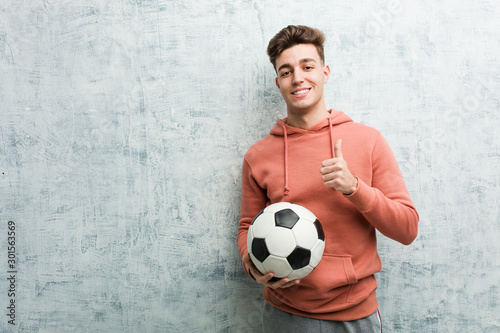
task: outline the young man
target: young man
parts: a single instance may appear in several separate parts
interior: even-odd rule
[[[411,200],[395,158],[387,142],[377,130],[354,122],[344,113],[325,107],[324,86],[329,79],[330,68],[324,64],[323,35],[319,30],[303,26],[288,26],[278,33],[268,44],[268,54],[277,74],[276,84],[287,106],[287,117],[278,120],[268,136],[253,145],[245,155],[242,170],[241,216],[237,239],[245,270],[255,281],[264,285],[265,310],[263,328],[270,331],[303,332],[333,329],[337,332],[381,332],[376,293],[377,284],[374,274],[381,270],[381,262],[377,252],[376,229],[388,237],[407,245],[415,239],[418,229],[418,214]],[[282,201],[299,204],[311,210],[321,222],[325,233],[325,250],[321,261],[312,273],[301,280],[290,281],[286,278],[276,281],[272,280],[273,274],[262,275],[249,259],[246,243],[248,228],[253,218],[267,205]]]

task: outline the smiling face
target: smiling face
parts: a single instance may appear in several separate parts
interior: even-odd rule
[[[328,66],[324,66],[318,53],[316,47],[312,44],[298,44],[283,51],[276,59],[276,69],[277,73],[276,84],[280,91],[287,105],[288,117],[302,117],[308,114],[320,113],[324,114],[326,110],[324,99],[324,84],[328,81],[330,70]]]

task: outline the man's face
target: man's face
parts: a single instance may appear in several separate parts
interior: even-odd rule
[[[277,73],[276,84],[280,91],[287,105],[288,112],[296,113],[314,111],[319,108],[325,108],[324,101],[324,84],[328,81],[330,70],[328,66],[324,66],[314,44],[298,44],[283,51],[276,59],[276,69]]]

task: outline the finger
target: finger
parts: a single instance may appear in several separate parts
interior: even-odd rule
[[[252,275],[255,279],[257,279],[263,276],[263,275],[257,268],[251,260],[250,256],[247,253],[243,258],[245,264]]]
[[[269,280],[272,279],[272,275],[273,274],[269,273],[265,275],[260,272],[257,268],[251,268],[250,271],[256,282],[260,284],[264,284],[268,283]]]
[[[290,282],[291,281],[287,278],[284,278],[271,284],[270,287],[273,289],[284,288],[282,287]]]
[[[338,178],[338,177],[337,173],[326,173],[328,174],[323,174],[321,177],[322,181],[324,182],[328,182],[333,180],[337,178]]]
[[[263,275],[259,270],[258,275],[259,273],[259,278],[257,279],[258,283],[264,284],[265,285],[269,284],[271,279],[272,279],[274,275],[272,273],[268,273],[265,275]]]
[[[334,147],[334,153],[336,158],[341,158],[343,159],[342,151],[341,149],[342,139],[338,139],[335,144]]]
[[[335,157],[327,160],[322,161],[321,165],[323,168],[326,167],[330,167],[338,163],[340,159]]]
[[[300,282],[300,280],[295,280],[291,281],[287,283],[280,287],[283,288],[288,288],[298,285]]]
[[[245,254],[243,257],[243,259],[244,263],[248,266],[246,267],[249,267],[253,266],[253,264],[250,258],[249,254]]]
[[[332,161],[332,159],[327,159],[329,160],[322,161],[321,165],[322,167],[326,167],[331,165],[335,162]]]
[[[324,182],[324,186],[328,188],[332,188],[337,189],[342,186],[341,185],[340,181],[337,179],[331,179],[333,180],[326,181]]]
[[[337,162],[336,163],[328,166],[323,167],[320,169],[320,173],[323,175],[325,175],[333,173],[342,170],[342,165]]]

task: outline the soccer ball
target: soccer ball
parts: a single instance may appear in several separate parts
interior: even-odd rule
[[[253,220],[248,230],[247,243],[248,251],[252,261],[263,275],[273,271],[275,280],[287,277],[291,280],[300,279],[311,273],[321,260],[325,245],[325,237],[321,224],[314,214],[304,207],[299,205],[286,202],[280,202],[271,205],[262,210]]]

